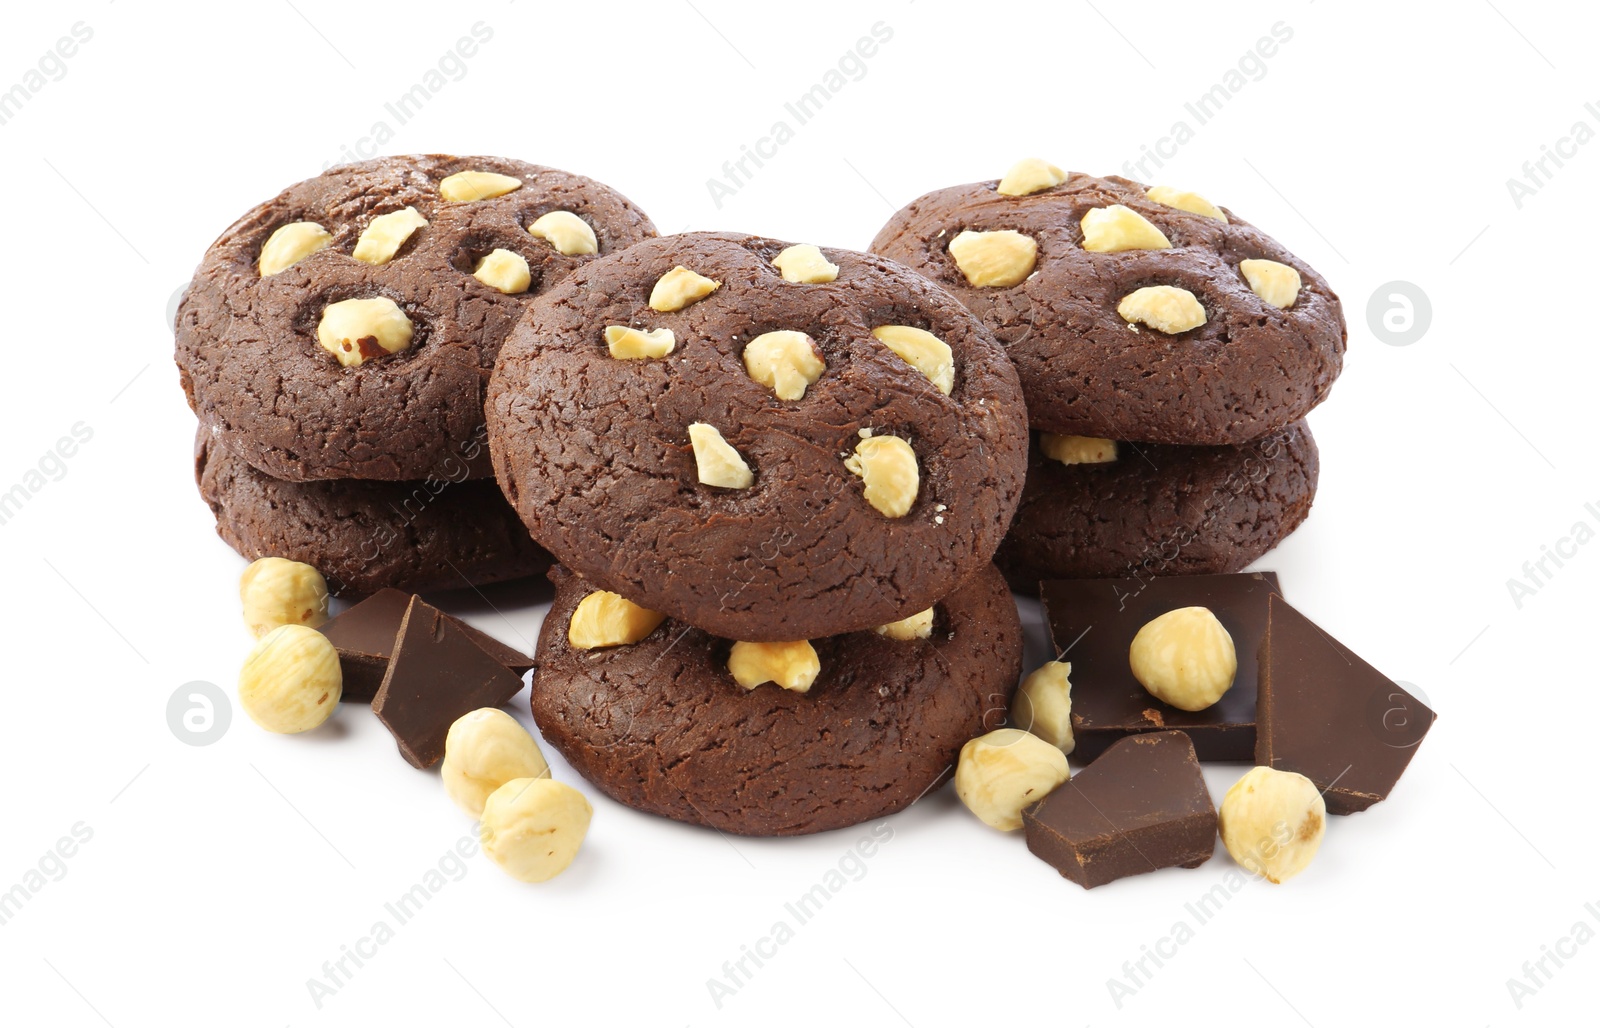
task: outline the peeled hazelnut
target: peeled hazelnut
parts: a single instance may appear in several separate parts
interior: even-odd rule
[[[953,387],[954,373],[954,362],[951,348],[935,335],[919,328],[902,325],[885,325],[872,330],[872,336],[921,372],[945,395],[949,395]]]
[[[287,734],[309,731],[321,725],[338,705],[342,692],[342,674],[338,653],[328,638],[314,628],[292,624],[281,626],[260,639],[247,658],[239,675],[238,692],[241,705],[256,724],[269,731]]]
[[[367,360],[386,356],[408,349],[413,337],[413,324],[394,301],[384,297],[338,301],[325,308],[317,329],[318,343],[347,367],[358,366]]]
[[[675,347],[675,335],[671,330],[665,328],[647,331],[619,325],[610,325],[605,328],[604,337],[611,357],[625,360],[662,358],[672,353]]]
[[[591,226],[577,215],[568,211],[559,210],[546,213],[533,222],[527,230],[535,237],[549,242],[562,255],[592,255],[598,253],[597,238]]]
[[[930,607],[901,620],[877,627],[875,633],[896,641],[910,641],[931,638],[934,621],[934,608]]]
[[[316,629],[328,619],[329,592],[324,577],[313,566],[277,557],[267,557],[255,561],[242,573],[239,589],[245,623],[255,637],[259,638],[288,623]]]
[[[1144,625],[1135,636],[1129,650],[1130,667],[1134,676],[1152,696],[1176,708],[1188,711],[1202,710],[1216,703],[1232,686],[1237,670],[1237,656],[1231,635],[1208,607],[1192,606],[1168,611]]]
[[[483,807],[480,828],[480,841],[485,854],[512,877],[520,881],[532,883],[547,881],[564,871],[575,858],[586,835],[594,810],[582,793],[550,778],[513,778],[490,794]]]
[[[1010,713],[1012,724],[1059,748],[1063,754],[1070,754],[1075,747],[1071,718],[1071,702],[1070,663],[1050,660],[1026,677],[1014,697]]]
[[[1022,827],[1022,811],[1040,800],[1069,779],[1070,773],[1065,755],[1059,748],[1034,735],[1016,728],[1002,728],[968,741],[961,749],[954,781],[957,796],[983,822],[1002,831],[1014,831]]]
[[[575,609],[569,621],[568,642],[573,649],[584,650],[634,644],[649,636],[665,619],[665,615],[642,607],[613,592],[597,591],[586,595]]]
[[[1277,885],[1304,871],[1316,854],[1326,831],[1326,803],[1313,782],[1299,774],[1257,765],[1244,775],[1227,793],[1219,809],[1219,830],[1226,849],[1239,865]]]
[[[459,808],[473,818],[481,818],[488,796],[513,779],[549,777],[549,767],[536,742],[514,717],[497,708],[482,708],[461,716],[451,726],[447,735],[441,775],[447,794]]]
[[[461,202],[478,201],[503,196],[521,187],[522,181],[514,177],[496,173],[479,171],[464,171],[449,176],[440,182],[440,194],[446,201]]]
[[[1240,270],[1253,292],[1265,302],[1280,309],[1292,306],[1296,300],[1301,286],[1301,278],[1297,270],[1290,266],[1275,261],[1260,259],[1248,259],[1240,262]]]
[[[474,277],[484,284],[504,294],[511,295],[525,293],[531,284],[531,272],[526,259],[516,252],[497,247],[479,260],[475,266]]]
[[[818,247],[808,244],[798,244],[785,249],[773,259],[773,265],[778,269],[785,280],[793,283],[820,284],[832,282],[837,278],[839,267],[829,262]]]
[[[1082,217],[1083,249],[1093,252],[1113,253],[1134,250],[1171,248],[1171,243],[1162,231],[1137,212],[1121,204],[1115,204],[1107,207],[1091,209]]]
[[[362,233],[352,254],[356,260],[373,265],[383,265],[390,261],[415,231],[428,225],[427,219],[412,207],[407,207],[402,210],[374,217]]]
[[[1037,257],[1037,243],[1033,238],[1013,230],[985,231],[966,230],[954,237],[949,245],[949,253],[971,286],[979,287],[1010,287],[1022,282],[1032,273]]]
[[[1014,196],[1030,195],[1058,185],[1066,180],[1066,173],[1056,166],[1037,158],[1025,158],[1012,166],[998,184],[997,192],[1003,195]]]
[[[1117,308],[1119,315],[1129,323],[1140,322],[1167,334],[1176,334],[1202,326],[1207,322],[1203,307],[1193,293],[1183,288],[1163,285],[1140,288],[1129,294],[1120,301]]]
[[[1147,198],[1162,205],[1200,215],[1227,224],[1227,217],[1221,210],[1197,193],[1179,190],[1168,186],[1156,186],[1147,191]]]
[[[762,334],[750,340],[743,352],[744,365],[751,379],[771,389],[779,399],[789,401],[802,399],[808,387],[819,379],[826,367],[824,360],[811,337],[799,331],[780,330]]]
[[[277,274],[313,253],[325,248],[333,242],[333,236],[319,224],[311,222],[294,222],[280,227],[273,232],[261,249],[258,260],[258,271],[263,278]]]
[[[733,644],[728,660],[728,668],[737,683],[750,691],[768,681],[788,690],[803,693],[808,691],[820,672],[820,659],[808,640],[788,642],[760,643],[739,641]]]
[[[649,307],[660,312],[676,312],[709,295],[721,286],[721,282],[702,276],[680,265],[661,277],[654,285],[649,300]]]
[[[743,458],[723,437],[718,429],[706,423],[693,423],[687,428],[697,465],[698,479],[702,484],[721,488],[740,489],[749,488],[753,483],[753,474]]]
[[[857,443],[854,454],[845,460],[846,469],[863,479],[865,500],[886,517],[899,518],[908,513],[915,501],[919,488],[920,475],[916,456],[910,445],[900,438],[892,436],[870,436]]]
[[[1109,463],[1117,461],[1117,445],[1115,441],[1103,438],[1043,433],[1040,439],[1040,451],[1048,458],[1067,465]]]

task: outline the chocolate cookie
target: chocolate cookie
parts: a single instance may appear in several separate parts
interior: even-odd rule
[[[202,495],[216,517],[218,535],[248,560],[277,555],[310,564],[323,573],[335,595],[360,596],[390,587],[411,592],[463,588],[538,574],[550,566],[550,558],[528,535],[492,480],[462,481],[467,463],[456,462],[457,477],[404,482],[338,481],[294,483],[272,479],[229,452],[212,434],[202,429],[196,441],[196,477]]]
[[[1238,447],[1195,447],[1124,443],[1116,446],[1114,461],[1065,464],[1046,455],[1051,440],[1034,440],[1024,494],[1015,520],[995,559],[1015,588],[1033,595],[1042,579],[1229,573],[1241,570],[1285,539],[1308,515],[1317,485],[1320,458],[1307,424],[1300,422],[1283,431]]]
[[[595,585],[726,638],[760,641],[818,638],[892,622],[927,607],[989,563],[1020,496],[1028,437],[1016,374],[991,336],[960,303],[918,275],[878,256],[802,247],[742,234],[694,233],[652,240],[585,266],[540,299],[508,340],[488,392],[489,441],[500,483],[536,539]]]
[[[549,573],[557,592],[539,638],[531,704],[542,734],[580,773],[617,801],[643,811],[743,835],[797,835],[853,825],[901,810],[928,792],[950,772],[965,741],[1003,723],[1020,671],[1022,640],[1017,610],[998,571],[985,567],[935,607],[928,637],[897,639],[869,631],[811,641],[820,670],[804,693],[768,682],[747,690],[729,672],[732,644],[669,619],[634,644],[578,651],[568,642],[569,622],[592,586],[559,566]]]
[[[413,156],[385,158],[343,166],[291,187],[238,220],[208,250],[178,310],[175,355],[192,410],[219,430],[230,451],[274,477],[294,481],[348,478],[413,481],[437,474],[482,428],[482,394],[502,341],[532,299],[593,258],[583,251],[608,254],[656,233],[649,219],[625,198],[594,180],[535,165],[491,157]],[[572,214],[545,222],[547,239],[530,234],[530,226],[557,210]],[[451,177],[474,170],[511,178]],[[480,478],[490,472],[485,459],[475,471]]]
[[[1005,344],[1020,373],[1032,427],[1049,432],[1171,444],[1242,444],[1286,427],[1323,401],[1341,368],[1346,334],[1340,301],[1320,275],[1252,225],[1194,195],[1158,188],[1151,199],[1145,186],[1122,178],[1063,173],[1041,162],[1024,162],[1002,179],[927,193],[895,214],[876,237],[872,249],[918,270],[960,297]]]

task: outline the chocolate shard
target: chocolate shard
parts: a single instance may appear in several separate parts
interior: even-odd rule
[[[521,678],[485,652],[454,619],[414,596],[404,615],[382,683],[373,702],[373,711],[394,736],[405,760],[419,768],[427,768],[442,759],[447,731],[457,718],[475,709],[505,705],[522,687]]]
[[[1213,855],[1217,832],[1217,814],[1206,786],[1192,741],[1181,731],[1141,733],[1114,743],[1091,765],[1023,813],[1024,829],[1028,849],[1086,890],[1121,878],[1174,866],[1197,868]]]
[[[1136,733],[1174,729],[1187,732],[1201,761],[1253,762],[1256,745],[1257,650],[1266,628],[1268,597],[1279,592],[1277,574],[1267,573],[1203,575],[1148,579],[1052,580],[1041,584],[1041,596],[1056,651],[1073,666],[1072,724],[1076,741],[1075,758],[1091,761],[1116,741]],[[1187,712],[1158,701],[1136,680],[1129,665],[1129,646],[1141,627],[1163,613],[1186,606],[1208,607],[1231,634],[1239,660],[1234,684],[1218,702],[1203,711]]]
[[[1256,756],[1257,764],[1302,774],[1323,791],[1328,812],[1338,814],[1357,813],[1386,798],[1405,770],[1437,715],[1419,700],[1337,641],[1278,596],[1269,605],[1267,630],[1260,648],[1261,679]]]
[[[339,653],[344,680],[343,701],[372,702],[380,686],[412,595],[397,589],[387,588],[374,593],[327,622],[321,628]],[[532,658],[461,621],[451,617],[467,636],[492,658],[520,677],[535,665]]]

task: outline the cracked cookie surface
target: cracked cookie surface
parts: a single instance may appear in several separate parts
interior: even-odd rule
[[[748,690],[735,682],[727,667],[731,643],[668,619],[635,644],[583,651],[570,646],[567,633],[572,614],[594,586],[558,565],[549,572],[557,591],[540,635],[531,693],[532,712],[542,734],[584,777],[616,800],[636,809],[741,835],[798,835],[852,825],[887,815],[912,804],[949,774],[965,741],[1003,723],[1021,669],[1022,639],[1018,611],[1000,574],[990,566],[976,573],[934,609],[932,632],[926,639],[895,640],[871,630],[812,641],[822,669],[806,693],[768,683]]]
[[[961,304],[927,280],[881,257],[827,248],[820,281],[788,282],[773,261],[789,244],[743,234],[697,233],[653,239],[582,268],[538,301],[507,342],[488,394],[489,441],[499,482],[537,540],[596,586],[726,638],[760,642],[818,638],[893,622],[928,607],[989,563],[1021,494],[1028,436],[1016,373],[993,338]],[[873,334],[890,325],[921,331]]]
[[[1150,200],[1144,185],[1121,178],[1070,173],[1059,183],[1022,195],[1002,195],[993,181],[947,188],[924,195],[896,213],[874,239],[871,249],[918,270],[959,297],[995,332],[1018,368],[1033,428],[1051,432],[1180,445],[1230,445],[1248,442],[1291,425],[1324,399],[1341,369],[1346,333],[1340,302],[1324,278],[1265,234],[1223,207],[1224,220]],[[973,286],[969,275],[982,264],[965,257],[973,235],[952,250],[952,242],[963,233],[1012,233],[1034,240],[1037,251],[1028,277],[1010,286]],[[1279,308],[1252,289],[1257,260],[1283,265],[1299,274],[1291,305]],[[1162,300],[1168,332],[1118,312],[1130,294],[1153,287],[1171,287],[1191,293],[1194,300],[1146,294],[1147,303]],[[1120,205],[1129,211],[1091,217],[1094,246],[1125,245],[1126,249],[1086,250],[1084,216]],[[1259,278],[1263,292],[1282,300]],[[1205,323],[1190,328],[1197,311]]]
[[[1044,455],[1037,439],[1031,449],[1028,478],[1015,520],[995,559],[1017,590],[1036,596],[1041,579],[1236,573],[1277,545],[1308,517],[1317,486],[1319,467],[1318,449],[1306,424],[1300,421],[1286,430],[1238,447],[1197,447],[1121,443],[1114,462],[1065,465]]]
[[[565,253],[527,229],[551,210],[571,211],[592,228],[601,256],[656,234],[650,220],[627,199],[599,182],[558,170],[501,158],[415,155],[344,165],[290,187],[237,220],[208,250],[178,308],[175,355],[190,406],[205,422],[215,425],[232,453],[277,479],[296,481],[348,478],[390,480],[425,479],[461,452],[482,428],[482,396],[501,343],[532,299],[595,256]],[[397,353],[362,347],[367,360],[348,368],[318,342],[318,326],[326,308],[343,300],[390,300],[412,324],[409,346]],[[441,196],[441,182],[468,169],[512,176],[522,184],[508,192],[478,200],[450,201]],[[290,264],[264,270],[261,252],[280,229],[298,223],[320,226]],[[495,275],[474,276],[480,262],[498,249],[516,255],[528,264],[528,284],[520,293],[501,292]],[[381,244],[385,229],[401,238],[397,249]],[[491,473],[484,458],[473,471],[480,478]],[[380,216],[379,229],[361,238]]]

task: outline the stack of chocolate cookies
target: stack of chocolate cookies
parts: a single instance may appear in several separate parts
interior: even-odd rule
[[[175,351],[185,393],[200,422],[195,454],[196,478],[222,537],[245,557],[284,556],[319,568],[337,594],[360,596],[391,586],[409,591],[465,587],[537,573],[550,565],[548,555],[530,538],[492,480],[483,420],[484,391],[503,341],[531,301],[589,262],[656,234],[651,221],[622,195],[590,179],[518,161],[486,157],[410,156],[346,165],[298,184],[246,213],[210,247],[179,307]]]
[[[902,809],[946,778],[966,740],[1002,723],[1020,672],[1022,641],[1017,609],[992,559],[1023,491],[1028,435],[1018,375],[989,330],[955,298],[915,272],[877,256],[736,234],[692,233],[646,241],[583,265],[539,299],[507,339],[488,391],[488,442],[499,484],[535,539],[555,556],[555,599],[540,636],[531,707],[545,738],[600,790],[637,809],[742,834],[787,836],[855,824]]]
[[[1222,573],[1240,570],[1286,537],[1308,514],[1317,485],[1318,453],[1303,417],[1325,398],[1341,367],[1346,335],[1340,302],[1322,276],[1237,215],[1193,193],[1067,172],[1041,161],[1027,159],[1001,179],[934,191],[899,210],[873,241],[872,250],[914,268],[961,299],[1005,346],[1019,373],[1033,431],[1025,494],[996,560],[1017,587],[1032,592],[1041,579]]]

